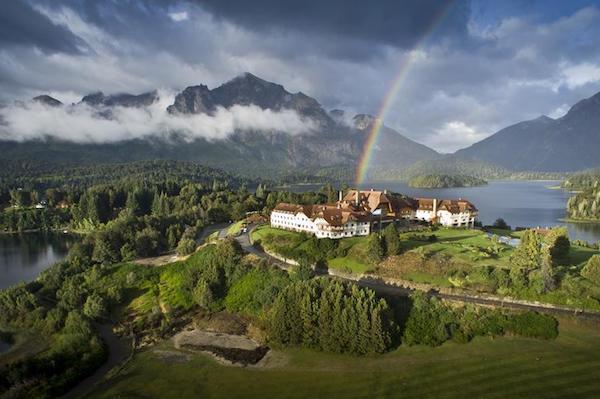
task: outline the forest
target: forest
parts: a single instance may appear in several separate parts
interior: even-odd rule
[[[477,177],[462,175],[431,174],[433,175],[421,175],[411,178],[408,183],[410,187],[417,188],[440,188],[463,187],[471,187],[485,185],[488,183],[484,180]]]
[[[279,348],[299,346],[325,352],[346,353],[358,356],[388,352],[402,344],[438,345],[448,340],[467,342],[475,336],[513,334],[548,339],[556,338],[557,324],[553,318],[532,313],[470,309],[458,310],[419,295],[402,301],[394,301],[352,284],[316,277],[306,261],[290,273],[280,270],[268,262],[243,253],[237,241],[228,239],[197,248],[199,232],[207,225],[244,219],[249,212],[268,213],[278,202],[319,203],[335,200],[337,192],[330,184],[318,192],[295,193],[271,190],[260,182],[251,190],[242,181],[210,175],[193,181],[182,179],[133,179],[126,177],[99,182],[80,189],[67,185],[47,187],[43,192],[38,185],[9,189],[3,223],[3,229],[47,228],[57,225],[66,226],[84,235],[72,248],[67,259],[47,269],[37,280],[0,291],[0,328],[13,334],[24,331],[46,337],[46,350],[19,359],[0,369],[0,394],[18,397],[44,397],[60,395],[96,369],[106,359],[107,353],[96,326],[100,323],[119,325],[121,334],[134,337],[134,342],[159,342],[173,335],[194,317],[225,311],[245,316],[263,333],[266,344]],[[376,234],[370,235],[366,254],[375,262],[401,251],[398,233],[391,225],[380,239]],[[129,261],[173,251],[189,256],[160,267],[150,267]],[[307,260],[317,260],[320,254],[343,250],[326,239],[307,252]],[[51,213],[58,219],[18,217],[13,219],[6,214],[27,215]],[[589,278],[596,278],[597,270],[592,264],[589,269]],[[46,207],[37,209],[31,205],[43,202]]]

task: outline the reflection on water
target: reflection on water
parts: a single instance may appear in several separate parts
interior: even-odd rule
[[[11,347],[11,345],[7,343],[0,340],[0,354],[1,354],[8,351]]]
[[[560,181],[492,181],[487,186],[465,188],[427,189],[410,188],[406,183],[398,182],[374,182],[362,184],[361,189],[368,189],[373,188],[379,190],[387,189],[414,197],[433,197],[451,199],[465,198],[474,203],[479,209],[479,219],[484,224],[491,224],[498,218],[502,218],[514,228],[519,227],[546,227],[564,225],[568,228],[571,239],[580,239],[595,243],[600,241],[600,223],[566,223],[560,220],[566,217],[566,204],[570,194],[564,190],[552,189],[548,187],[560,185]],[[293,191],[300,192],[320,189],[321,185],[297,185],[289,188]]]
[[[0,234],[0,289],[4,288],[22,281],[33,281],[39,274],[39,273],[54,263],[64,259],[71,245],[76,241],[76,237],[62,234],[52,234],[28,233],[26,234]]]

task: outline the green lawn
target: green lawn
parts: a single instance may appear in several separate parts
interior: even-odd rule
[[[554,342],[516,337],[490,338],[479,338],[468,344],[447,343],[437,348],[421,347],[402,347],[386,355],[362,358],[296,349],[291,349],[280,352],[272,368],[256,369],[223,366],[199,353],[184,361],[163,360],[150,349],[138,354],[124,369],[122,373],[97,388],[91,398],[348,398],[562,398],[594,398],[600,391],[600,379],[598,375],[600,364],[600,330],[597,326],[570,319],[561,319],[560,334]],[[170,343],[163,343],[156,349],[173,350]]]
[[[284,252],[282,249],[292,252],[301,252],[307,250],[310,241],[299,233],[273,228],[265,225],[259,227],[252,232],[252,236],[255,241],[259,241],[264,248],[280,253]],[[339,246],[347,250],[347,256],[331,258],[327,260],[328,267],[346,272],[359,273],[364,273],[373,269],[372,265],[364,261],[365,242],[366,243],[365,237],[352,237],[336,240]]]
[[[439,287],[448,287],[448,288],[453,286],[447,277],[443,276],[436,276],[425,273],[419,272],[411,272],[404,275],[403,277],[408,280],[418,283],[430,284],[435,285]]]
[[[240,232],[242,228],[246,221],[242,220],[232,224],[228,229],[227,234],[227,236],[237,236]]]
[[[437,237],[437,242],[430,242],[411,239],[411,233],[405,233],[400,235],[404,251],[423,247],[423,251],[435,254],[445,254],[474,266],[497,266],[510,267],[509,258],[514,248],[508,245],[500,244],[501,251],[498,255],[490,256],[486,253],[493,245],[492,241],[483,231],[445,228],[441,228],[433,232],[422,233],[426,236],[433,234]],[[583,267],[586,261],[594,254],[599,253],[598,250],[572,245],[569,255],[564,261],[563,265]],[[504,230],[497,230],[501,235],[510,236],[518,238],[523,232],[513,232],[509,234]]]
[[[328,267],[334,269],[339,270],[343,272],[356,273],[361,274],[372,270],[372,266],[361,261],[351,256],[347,256],[343,257],[340,257],[329,260],[327,262]]]

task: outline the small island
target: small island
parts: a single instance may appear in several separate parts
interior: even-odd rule
[[[476,177],[464,175],[454,175],[433,174],[429,175],[421,175],[413,177],[409,180],[409,186],[413,188],[444,188],[467,187],[472,187],[486,185],[487,181]]]

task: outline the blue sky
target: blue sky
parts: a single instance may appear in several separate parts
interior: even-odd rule
[[[444,152],[451,152],[481,139],[510,124],[544,114],[558,118],[576,102],[600,90],[600,2],[550,0],[546,1],[386,0],[369,3],[357,0],[304,1],[260,0],[135,1],[103,2],[88,0],[16,0],[4,4],[0,20],[0,101],[24,100],[45,92],[67,103],[79,101],[80,97],[93,91],[138,93],[159,88],[173,91],[201,83],[214,87],[246,71],[284,85],[289,91],[301,91],[318,99],[327,109],[341,108],[350,113],[375,113],[404,59],[410,56],[414,62],[385,122],[409,137]],[[415,47],[438,14],[450,6],[441,26],[425,45]]]

